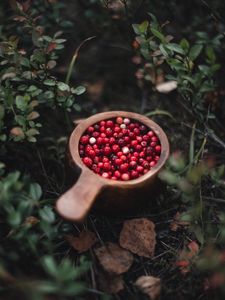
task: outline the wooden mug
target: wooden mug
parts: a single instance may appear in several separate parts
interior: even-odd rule
[[[120,208],[129,206],[132,198],[137,202],[142,192],[145,193],[145,190],[153,189],[156,176],[165,163],[169,155],[169,143],[166,135],[160,126],[148,118],[137,113],[121,111],[111,111],[97,114],[86,119],[80,122],[77,127],[73,130],[69,140],[69,153],[75,167],[79,169],[80,173],[80,177],[74,185],[57,200],[56,205],[56,209],[61,216],[69,221],[78,222],[82,221],[84,219],[95,202],[97,202],[98,206],[106,207],[109,211],[113,208],[114,204]],[[95,173],[84,164],[79,154],[79,142],[81,137],[88,127],[100,121],[119,117],[117,116],[125,117],[139,121],[155,132],[159,139],[161,144],[161,155],[156,165],[148,172],[139,178],[127,181],[119,181],[108,179],[106,179]]]

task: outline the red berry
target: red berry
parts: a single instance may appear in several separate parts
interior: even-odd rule
[[[129,166],[133,169],[135,169],[137,166],[137,162],[135,161],[131,161],[129,164]]]
[[[105,133],[106,131],[106,135],[109,137],[112,136],[113,132],[111,128],[106,128]]]
[[[90,134],[94,132],[94,130],[95,130],[93,126],[90,126],[90,128],[89,126],[87,130],[89,134],[90,132]]]
[[[109,142],[110,145],[113,145],[115,142],[116,141],[114,137],[110,137]]]
[[[102,145],[104,142],[104,138],[100,137],[98,137],[96,141],[97,145]]]
[[[92,158],[94,158],[96,154],[94,150],[91,149],[88,153],[88,155]]]
[[[106,126],[112,128],[113,128],[114,124],[112,120],[108,120],[107,122],[106,120]]]
[[[100,122],[100,126],[105,126],[106,122],[103,120],[101,121]]]
[[[84,164],[89,167],[93,166],[92,165],[92,159],[88,157],[84,157],[83,160]]]
[[[103,168],[104,164],[103,162],[99,162],[98,165],[98,166],[100,169]]]
[[[122,159],[118,158],[114,160],[116,161],[115,162],[116,166],[120,166],[123,162]]]
[[[103,151],[104,154],[106,155],[110,155],[111,153],[111,148],[106,146]]]
[[[120,165],[120,171],[122,172],[126,172],[127,171],[129,166],[128,163],[124,163]]]
[[[103,157],[102,161],[103,163],[108,162],[109,162],[109,158],[107,157]]]
[[[111,170],[111,166],[109,162],[105,162],[103,166],[104,170],[109,171]]]
[[[121,124],[123,123],[123,118],[121,117],[117,117],[116,119],[116,123]]]
[[[157,164],[156,163],[155,161],[151,161],[149,165],[151,166],[149,167],[153,167]]]
[[[121,177],[121,173],[117,170],[114,172],[114,176],[117,178],[120,178]]]
[[[159,145],[158,144],[155,148],[156,153],[157,152],[161,152],[161,146]]]
[[[89,140],[89,136],[85,135],[83,136],[82,136],[80,140],[81,144],[85,145],[88,144]]]
[[[115,144],[112,146],[112,151],[115,153],[119,152],[120,148],[119,145]]]
[[[142,141],[141,144],[142,147],[146,147],[147,146],[147,142],[146,141]]]
[[[159,139],[155,136],[154,135],[151,139],[152,142],[157,142],[158,140]]]
[[[121,177],[121,178],[123,181],[127,181],[131,178],[130,177],[128,173],[123,173]]]
[[[140,134],[140,130],[136,127],[136,129],[135,127],[133,131],[136,136]]]
[[[128,158],[124,155],[121,155],[120,158],[122,161],[126,161],[127,159]]]
[[[137,166],[136,170],[139,174],[143,172],[144,168],[143,167],[139,165],[140,166]]]
[[[109,173],[105,172],[103,172],[102,175],[102,177],[107,179],[110,178]]]
[[[131,172],[131,178],[136,179],[134,178],[138,178],[139,174],[137,171],[133,170]]]
[[[146,134],[150,137],[153,137],[154,136],[154,132],[152,131],[150,131]]]

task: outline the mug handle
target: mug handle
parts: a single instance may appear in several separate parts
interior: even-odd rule
[[[92,176],[84,171],[82,171],[80,176],[78,180],[75,185],[74,185],[57,200],[56,205],[56,209],[59,214],[64,218],[70,221],[77,222],[81,222],[86,216],[94,202],[97,196],[100,192],[103,186],[100,180],[96,180],[96,176]]]

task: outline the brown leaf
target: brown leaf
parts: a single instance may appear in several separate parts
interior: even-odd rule
[[[24,225],[33,225],[31,226],[35,225],[40,222],[38,218],[37,220],[37,218],[33,216],[30,216],[26,218],[24,222]]]
[[[131,251],[131,252],[136,254],[140,256],[149,257],[149,258],[153,256],[154,256],[154,252],[156,243],[156,238],[155,227],[154,223],[149,220],[145,218],[141,218],[139,219],[134,219],[125,221],[123,225],[122,231],[121,231],[119,240],[120,246]]]
[[[107,243],[106,245],[95,249],[94,250],[99,262],[103,268],[106,272],[112,274],[116,274],[118,275],[128,271],[133,262],[133,256],[129,251],[122,249],[119,245],[112,243]]]
[[[161,279],[156,277],[150,276],[141,276],[136,280],[135,284],[143,293],[148,295],[151,300],[155,300],[159,298],[161,290]]]
[[[40,116],[38,112],[34,111],[32,112],[27,116],[27,120],[33,120],[39,117]]]
[[[11,129],[10,133],[11,135],[16,136],[24,137],[24,133],[22,129],[23,128],[17,127],[15,127]]]
[[[106,293],[113,294],[115,294],[124,289],[124,283],[122,275],[114,276],[116,275],[110,276],[109,274],[105,273],[100,273],[98,277],[99,287],[100,289]]]
[[[80,233],[78,237],[76,237],[72,235],[68,235],[64,238],[67,240],[71,247],[78,251],[79,254],[88,250],[96,243],[97,239],[96,234],[88,230],[80,232]]]

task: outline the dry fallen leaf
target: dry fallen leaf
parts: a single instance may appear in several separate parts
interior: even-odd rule
[[[154,223],[149,220],[145,218],[141,218],[139,219],[134,219],[125,221],[123,225],[122,231],[121,231],[119,240],[120,246],[131,251],[131,252],[136,254],[140,256],[149,257],[149,258],[153,256],[154,256],[154,252],[156,243],[156,238],[155,227]]]
[[[78,237],[76,237],[72,235],[68,235],[64,238],[67,240],[71,247],[78,251],[80,253],[84,252],[88,250],[96,243],[97,239],[96,234],[88,230],[80,232],[80,233]]]
[[[156,277],[150,276],[141,276],[136,280],[135,284],[143,293],[148,295],[151,300],[155,300],[159,298],[161,290],[161,279]]]
[[[161,83],[157,85],[156,86],[156,90],[161,93],[165,93],[166,94],[176,89],[177,87],[177,82],[175,81],[169,81]]]
[[[129,251],[122,249],[119,245],[112,243],[107,243],[106,245],[95,249],[94,250],[99,262],[103,268],[106,272],[112,274],[116,274],[118,275],[128,271],[133,262],[133,256]]]
[[[110,276],[109,274],[105,273],[100,273],[98,277],[99,287],[100,289],[106,293],[113,294],[115,294],[124,289],[124,283],[122,275],[114,276],[116,275]]]

